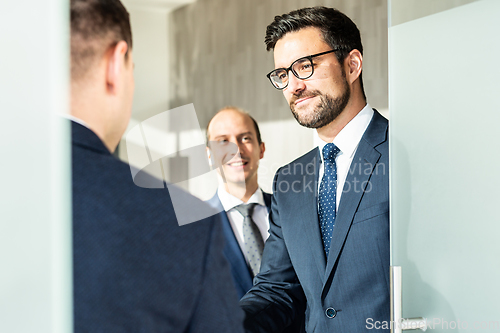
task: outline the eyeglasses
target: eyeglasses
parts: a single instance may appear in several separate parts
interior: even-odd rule
[[[267,76],[275,88],[281,90],[287,87],[289,82],[289,78],[288,73],[290,71],[299,79],[303,80],[308,78],[312,76],[314,72],[314,67],[312,59],[319,56],[338,51],[338,49],[335,49],[328,51],[304,57],[297,60],[292,63],[290,67],[286,68],[279,68],[274,70],[267,74]]]

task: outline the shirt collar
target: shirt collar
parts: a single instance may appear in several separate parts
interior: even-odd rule
[[[85,127],[89,129],[90,129],[90,126],[85,122],[79,118],[76,117],[70,114],[61,114],[62,117],[68,119]]]
[[[340,150],[339,155],[345,155],[351,159],[360,141],[374,114],[373,110],[367,102],[365,107],[344,127],[334,139],[333,142]],[[321,153],[321,162],[323,159],[323,153],[322,155],[323,147],[328,143],[320,139],[318,147]]]
[[[241,204],[244,204],[244,202],[238,198],[227,192],[223,184],[218,186],[218,195],[223,207],[226,212]],[[249,199],[247,203],[257,203],[258,205],[265,206],[262,190],[259,187],[252,195]]]

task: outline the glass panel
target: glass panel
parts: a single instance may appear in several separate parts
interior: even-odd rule
[[[0,332],[33,333],[53,333],[72,332],[71,235],[70,144],[68,123],[55,114],[66,112],[68,108],[69,48],[69,1],[61,0],[0,1],[0,43],[2,51],[0,65],[0,104],[2,129],[0,133],[1,154],[0,231]]]
[[[389,30],[389,60],[391,177],[391,219],[392,265],[402,266],[403,278],[403,317],[427,317],[435,331],[484,331],[500,329],[500,289],[497,285],[500,274],[500,248],[499,244],[500,220],[497,210],[500,184],[498,173],[500,144],[498,101],[500,70],[498,66],[500,19],[500,0],[482,0],[393,26]],[[399,10],[407,1],[392,0],[391,5],[393,22],[404,16]],[[412,1],[424,13],[426,1]]]
[[[390,21],[389,25],[393,26],[414,20],[450,9],[473,2],[478,0],[400,0],[389,0],[389,17]]]

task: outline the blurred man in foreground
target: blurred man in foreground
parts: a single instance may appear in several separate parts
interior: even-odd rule
[[[74,293],[74,310],[75,332],[241,332],[243,315],[237,304],[228,265],[222,253],[223,236],[218,218],[210,218],[180,227],[177,222],[168,191],[164,189],[143,189],[134,185],[129,166],[111,156],[127,126],[131,114],[132,98],[134,89],[132,43],[129,15],[119,0],[71,0],[71,93],[73,200]],[[188,197],[191,209],[204,204],[193,197]]]

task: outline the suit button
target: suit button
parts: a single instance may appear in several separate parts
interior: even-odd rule
[[[331,319],[335,317],[337,313],[337,312],[334,308],[330,307],[328,308],[327,308],[325,312],[327,317]]]

